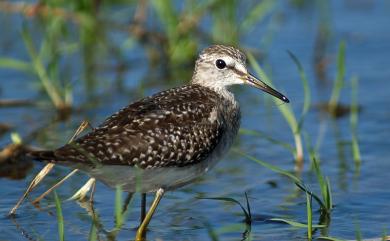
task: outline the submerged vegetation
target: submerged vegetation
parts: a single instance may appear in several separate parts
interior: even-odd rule
[[[104,114],[113,110],[110,103],[117,95],[123,98],[122,94],[133,99],[143,96],[153,90],[175,85],[181,80],[189,79],[197,53],[201,47],[214,43],[220,43],[239,46],[248,54],[248,63],[259,78],[272,86],[283,86],[282,81],[277,81],[268,58],[272,41],[283,22],[286,5],[297,12],[309,8],[319,11],[322,19],[328,19],[320,24],[315,45],[315,62],[311,69],[307,61],[303,61],[299,52],[288,50],[285,56],[294,71],[288,79],[299,87],[291,95],[301,99],[301,104],[292,100],[292,104],[283,104],[275,98],[262,100],[261,104],[266,110],[269,106],[288,123],[282,134],[274,136],[265,128],[254,129],[243,127],[240,131],[241,139],[234,148],[233,155],[243,160],[248,159],[286,178],[293,187],[289,197],[305,204],[296,206],[306,215],[295,220],[293,215],[258,218],[255,213],[265,207],[251,206],[251,198],[262,198],[255,190],[238,190],[245,194],[239,199],[228,194],[219,196],[200,196],[201,202],[224,202],[237,205],[244,218],[240,222],[214,228],[212,222],[202,220],[201,224],[211,240],[222,240],[219,236],[228,233],[243,232],[243,240],[254,240],[252,232],[258,221],[279,225],[284,224],[307,231],[303,236],[309,240],[319,237],[323,240],[342,240],[329,236],[329,230],[334,210],[337,206],[337,198],[333,194],[334,177],[323,169],[327,163],[321,152],[321,123],[308,125],[308,116],[326,113],[324,119],[334,125],[336,143],[332,143],[340,156],[340,169],[345,170],[343,144],[352,148],[346,159],[352,159],[357,170],[362,161],[358,129],[360,105],[358,95],[359,77],[348,77],[348,40],[343,40],[338,43],[338,50],[332,52],[336,57],[328,61],[324,60],[329,48],[337,45],[337,41],[331,38],[326,1],[289,1],[285,3],[270,0],[252,1],[246,6],[243,1],[229,0],[182,1],[144,0],[126,2],[120,1],[42,1],[35,2],[22,2],[0,1],[1,18],[17,16],[20,22],[15,31],[21,40],[15,44],[21,51],[15,54],[0,53],[0,70],[11,70],[27,79],[26,89],[33,94],[25,98],[21,95],[15,100],[0,99],[0,107],[20,107],[42,116],[30,117],[40,125],[32,124],[30,128],[16,128],[10,125],[25,125],[22,120],[15,123],[0,123],[4,147],[0,152],[0,162],[15,167],[17,172],[24,168],[16,164],[25,151],[37,146],[52,147],[66,142],[74,128],[83,120],[99,113],[89,111],[100,107],[107,109]],[[82,207],[87,210],[90,226],[86,235],[89,240],[98,240],[104,235],[112,241],[125,228],[133,197],[128,197],[123,204],[122,191],[119,186],[114,195],[114,228],[106,230],[98,212],[91,207]],[[288,168],[277,166],[276,162],[264,161],[242,142],[245,137],[251,140],[260,139],[287,152],[284,156],[286,161],[295,160]],[[48,198],[48,203],[54,203],[56,210],[59,240],[65,240],[67,229],[66,219],[59,196],[54,191],[54,201]],[[320,100],[313,94],[316,86],[334,72],[335,76],[330,95],[326,101]],[[338,120],[349,114],[348,140],[338,140]],[[253,34],[260,25],[263,32],[250,44],[241,44],[244,37]],[[342,103],[341,96],[348,91],[350,103]],[[317,138],[313,138],[315,128],[319,128]],[[254,176],[256,182],[263,177]]]

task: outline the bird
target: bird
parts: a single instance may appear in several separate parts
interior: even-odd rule
[[[190,83],[163,91],[136,101],[130,104],[109,117],[100,125],[88,133],[57,149],[51,150],[34,151],[29,154],[37,160],[44,161],[79,169],[84,172],[111,187],[122,186],[122,190],[131,193],[137,192],[144,193],[156,192],[153,203],[139,227],[136,234],[136,240],[144,240],[146,229],[159,203],[165,192],[181,187],[192,182],[212,168],[230,148],[239,130],[241,115],[239,105],[229,87],[233,85],[248,85],[262,90],[286,103],[290,102],[288,98],[248,72],[246,64],[246,57],[244,53],[235,47],[222,45],[213,45],[204,49],[198,56]]]

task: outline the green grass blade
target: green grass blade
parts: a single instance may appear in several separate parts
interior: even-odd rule
[[[206,227],[209,237],[212,241],[219,241],[219,238],[216,231],[213,229],[212,225],[211,225],[207,222],[205,220],[204,225]]]
[[[314,168],[321,191],[323,201],[324,201],[326,209],[324,211],[328,212],[329,213],[332,208],[332,200],[330,184],[329,180],[323,176],[320,166],[315,157],[313,160],[313,164]]]
[[[117,187],[116,185],[115,200],[115,226],[117,229],[121,228],[121,227],[123,223],[122,206],[122,187],[118,185]]]
[[[280,105],[280,101],[276,98],[272,98],[277,105],[278,109],[279,108],[290,127],[294,133],[296,132],[297,122],[293,113],[289,105],[285,104]],[[263,70],[257,62],[254,57],[251,53],[248,53],[248,58],[249,62],[260,79],[272,87],[273,87],[272,81],[271,80]]]
[[[328,104],[332,113],[333,113],[339,101],[340,94],[342,89],[344,85],[345,69],[345,50],[346,46],[344,41],[340,41],[337,59],[337,72],[336,79],[333,86],[331,97]]]
[[[292,52],[288,51],[287,51],[290,57],[293,61],[297,67],[302,83],[304,91],[304,104],[303,108],[299,122],[298,126],[298,130],[300,130],[302,127],[304,120],[305,117],[310,108],[311,104],[311,93],[308,81],[304,70],[303,67],[298,59]]]
[[[296,183],[298,182],[294,183],[303,191],[313,197],[316,202],[320,205],[321,209],[326,210],[326,207],[324,203],[319,196],[312,192],[302,183]]]
[[[93,220],[92,221],[91,226],[88,239],[90,241],[97,241],[98,237],[97,234],[97,229],[95,224]]]
[[[172,40],[176,38],[178,34],[177,30],[178,20],[178,15],[175,11],[175,7],[173,5],[171,0],[152,0],[151,5],[156,12],[159,17],[168,36],[168,38]]]
[[[356,165],[360,165],[361,163],[361,158],[360,149],[358,141],[356,134],[355,134],[353,135],[352,136],[352,144],[353,158]]]
[[[185,21],[188,15],[180,16],[176,9],[172,0],[152,0],[151,5],[159,18],[161,22],[169,43],[168,48],[169,53],[169,57],[172,63],[182,63],[192,57],[194,53],[194,44],[193,40],[187,32],[186,34],[187,29],[178,29],[178,26]],[[183,19],[180,18],[183,17]]]
[[[198,199],[215,200],[217,200],[221,201],[230,202],[236,204],[241,208],[243,213],[245,217],[246,222],[250,222],[251,221],[251,217],[247,210],[244,207],[240,202],[235,199],[226,197],[203,197]]]
[[[297,163],[301,163],[303,160],[303,149],[301,136],[300,131],[297,120],[292,109],[290,105],[286,104],[280,104],[280,100],[273,98],[273,100],[281,113],[288,124],[293,134],[295,143],[295,158],[297,162]],[[261,80],[268,84],[272,87],[272,82],[271,80],[262,69],[255,59],[253,55],[250,53],[247,54],[249,62]]]
[[[125,205],[124,205],[122,197],[123,193],[123,190],[121,185],[117,185],[116,187],[115,196],[114,212],[115,220],[115,225],[112,231],[110,231],[114,236],[122,229],[124,222],[125,222],[130,211],[129,207],[132,202],[133,198],[133,195],[130,195],[131,199],[126,199],[126,201]]]
[[[240,232],[241,234],[242,232],[242,230],[247,228],[248,226],[247,224],[239,223],[234,223],[236,224],[232,224],[220,227],[215,230],[216,234],[220,235],[222,234],[235,232],[236,233]],[[240,239],[243,241],[249,239]]]
[[[233,149],[234,152],[238,153],[238,154],[247,158],[273,171],[283,175],[289,178],[293,181],[300,184],[301,180],[293,174],[278,167],[270,164],[259,159],[253,156],[247,154],[237,149]]]
[[[327,189],[326,190],[327,194],[327,198],[328,208],[330,211],[333,207],[333,199],[332,194],[330,181],[328,177],[326,177],[326,185]]]
[[[256,24],[258,23],[268,15],[272,10],[275,5],[276,1],[270,0],[265,0],[256,4],[249,12],[245,17],[241,24],[240,30],[241,28],[243,31],[247,31]]]
[[[313,160],[317,158],[318,154],[317,150],[316,148],[312,146],[311,137],[307,134],[309,133],[305,132],[303,134],[305,142],[306,148],[308,151],[311,162],[311,169],[313,169],[314,163],[313,165]]]
[[[56,192],[54,190],[55,203],[57,216],[58,228],[59,239],[60,241],[64,241],[65,240],[64,229],[64,220],[62,211],[61,202]]]
[[[299,228],[306,228],[309,226],[306,224],[302,223],[286,219],[278,218],[273,218],[268,220],[278,222],[283,222],[288,224],[294,227]],[[312,227],[317,228],[323,228],[327,226],[323,225],[312,225]]]
[[[23,61],[11,58],[0,58],[0,67],[3,68],[12,69],[20,71],[29,72],[33,72],[33,68],[30,63]]]
[[[271,136],[259,130],[252,130],[244,128],[240,128],[239,133],[239,134],[244,135],[249,135],[263,138],[271,143],[278,145],[288,150],[292,153],[295,154],[295,150],[293,146],[286,142],[280,141],[271,137]]]
[[[240,30],[237,24],[238,19],[237,18],[237,10],[239,1],[233,1],[231,0],[227,1],[223,1],[219,0],[216,4],[223,5],[223,7],[214,7],[210,13],[212,20],[212,28],[211,30],[212,38],[214,42],[234,44],[238,43],[239,39],[239,32]],[[225,34],[228,32],[230,34]]]
[[[325,196],[326,188],[326,186],[325,181],[320,168],[320,165],[316,159],[317,158],[314,158],[313,163],[314,168],[318,183],[319,183],[322,195]]]
[[[251,222],[252,218],[251,210],[248,197],[247,194],[247,192],[245,192],[246,203],[248,215],[249,216],[249,220],[247,221]]]
[[[35,48],[31,37],[27,29],[25,27],[22,32],[22,36],[30,57],[31,58],[33,67],[41,82],[46,92],[55,106],[56,106],[57,108],[65,106],[64,105],[63,101],[56,87],[54,86],[49,77],[44,66],[44,65],[39,57],[37,52]]]
[[[357,221],[355,224],[355,237],[357,241],[361,241],[363,238],[362,239],[362,234],[361,230],[360,225]]]
[[[352,90],[351,97],[351,103],[350,122],[351,128],[352,142],[352,146],[353,158],[356,165],[360,165],[361,163],[361,157],[359,145],[358,141],[357,128],[359,107],[357,102],[358,96],[358,87],[359,81],[357,77],[356,76],[352,78],[351,83],[351,92]]]
[[[300,179],[293,174],[278,167],[270,164],[250,155],[247,154],[237,149],[233,149],[233,151],[240,155],[245,157],[275,172],[285,176],[289,178],[303,191],[307,193],[313,197],[317,202],[323,210],[327,210],[326,206],[322,200],[315,194],[308,190],[308,189]]]
[[[342,239],[331,237],[321,236],[316,239],[321,240],[337,241],[344,241],[346,240]]]
[[[388,239],[387,231],[388,230],[384,229],[382,235],[382,241],[387,241]]]
[[[311,240],[312,238],[312,205],[312,196],[308,195],[310,194],[306,192],[306,199],[307,217],[307,230],[308,240]]]

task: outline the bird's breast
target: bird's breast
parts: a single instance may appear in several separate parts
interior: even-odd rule
[[[224,122],[224,138],[227,142],[229,148],[237,135],[240,125],[240,121],[241,117],[240,110],[238,103],[236,101],[230,102],[232,101],[227,101],[222,108],[221,114],[223,118],[221,118]]]
[[[220,123],[221,129],[220,128],[221,133],[221,137],[218,143],[215,148],[209,156],[208,161],[209,164],[208,169],[212,167],[227,153],[234,141],[237,135],[240,125],[240,109],[238,103],[234,100],[225,99],[219,103],[218,109],[217,113],[210,112],[209,120],[213,120],[215,118]]]

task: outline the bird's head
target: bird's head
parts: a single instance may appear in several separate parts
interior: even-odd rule
[[[197,59],[194,73],[192,79],[192,83],[193,83],[213,88],[224,88],[231,85],[246,84],[253,86],[266,92],[274,96],[287,103],[289,102],[288,98],[249,73],[246,66],[246,56],[239,50],[233,47],[220,45],[213,45],[203,50]]]

